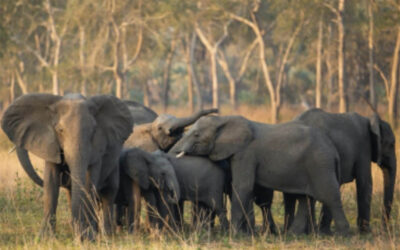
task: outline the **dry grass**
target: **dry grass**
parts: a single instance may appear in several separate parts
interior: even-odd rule
[[[346,215],[351,225],[351,237],[347,238],[318,236],[287,237],[283,235],[259,235],[252,237],[232,237],[228,234],[220,233],[217,229],[212,231],[202,230],[186,230],[182,235],[175,235],[167,232],[147,231],[143,229],[133,235],[129,235],[124,231],[111,237],[101,236],[99,240],[93,243],[79,243],[73,239],[72,230],[69,223],[70,215],[64,191],[61,195],[57,215],[57,234],[55,238],[43,240],[37,240],[41,219],[43,214],[42,195],[42,190],[30,181],[18,163],[15,153],[8,154],[8,149],[12,147],[6,140],[5,136],[0,132],[0,198],[0,249],[76,249],[80,248],[97,249],[123,249],[127,248],[144,249],[218,249],[222,248],[247,249],[269,248],[274,249],[315,249],[342,249],[346,248],[357,249],[395,249],[400,242],[399,238],[400,234],[400,196],[398,184],[396,185],[395,196],[392,214],[391,227],[388,232],[381,228],[381,211],[383,187],[383,180],[381,170],[376,166],[372,167],[374,184],[373,189],[371,220],[372,233],[365,235],[358,235],[356,225],[357,210],[354,183],[342,186],[342,198]],[[263,107],[242,107],[236,112],[222,106],[221,111],[222,115],[235,114],[240,114],[250,119],[263,122],[269,122],[268,110]],[[276,193],[273,207],[273,214],[278,226],[283,226],[283,206],[281,194]],[[283,107],[281,120],[289,120],[301,111],[300,110]],[[189,115],[189,111],[180,109],[168,109],[169,113],[179,116]],[[43,163],[40,159],[33,157],[33,163],[39,170],[43,170]],[[259,228],[261,220],[260,210],[256,209],[256,220]],[[364,114],[368,114],[368,110],[358,110]],[[400,131],[396,131],[396,135],[399,139]],[[400,147],[397,147],[397,155],[399,156]],[[188,205],[185,216],[188,217]],[[160,109],[154,108],[160,113]]]

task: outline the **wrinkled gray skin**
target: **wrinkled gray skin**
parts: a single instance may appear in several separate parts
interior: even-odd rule
[[[227,229],[228,227],[228,221],[226,215],[226,211],[223,199],[224,190],[226,186],[224,170],[207,158],[195,156],[186,156],[179,158],[177,158],[173,155],[158,152],[157,154],[169,160],[174,168],[180,186],[181,196],[179,202],[179,207],[175,206],[174,212],[178,226],[182,227],[183,223],[183,201],[192,201],[196,212],[197,211],[204,213],[214,213],[219,217],[222,228]],[[209,210],[199,211],[199,204],[204,205],[201,207],[209,208]],[[213,214],[204,214],[204,219],[210,219]],[[202,218],[194,218],[197,220],[203,222]],[[196,216],[203,216],[199,214],[196,214]]]
[[[396,174],[395,136],[389,124],[379,118],[380,117],[376,114],[369,118],[364,117],[356,113],[335,114],[326,112],[320,109],[311,109],[299,115],[296,119],[308,125],[319,129],[331,139],[339,154],[340,158],[341,174],[340,179],[342,184],[351,182],[355,179],[356,181],[357,193],[358,215],[357,222],[360,232],[366,232],[370,231],[369,225],[372,190],[371,162],[377,163],[383,171],[384,181],[384,199],[383,222],[386,223],[389,218],[392,205]],[[332,216],[329,210],[324,205],[323,210],[323,215],[320,226],[320,230],[326,233],[330,233],[330,225]],[[294,197],[289,197],[287,203],[293,210],[289,212],[290,217],[294,210]]]
[[[134,119],[134,125],[138,125],[146,123],[150,123],[154,121],[157,117],[158,115],[156,112],[149,108],[141,104],[134,101],[128,100],[123,100],[123,101],[128,108],[130,112],[130,113]]]
[[[122,145],[132,131],[133,121],[126,106],[118,99],[112,96],[104,95],[95,96],[87,99],[78,94],[67,95],[63,97],[47,94],[29,94],[20,97],[13,102],[4,113],[2,121],[2,128],[9,138],[17,147],[18,158],[28,175],[38,184],[42,184],[44,188],[44,215],[41,233],[54,232],[56,221],[56,210],[60,185],[68,188],[74,231],[80,234],[82,239],[86,238],[93,239],[94,233],[98,229],[97,222],[93,215],[94,208],[88,198],[102,201],[106,234],[112,232],[112,205],[117,192],[119,182],[118,159]],[[27,150],[45,160],[45,168],[43,180],[37,175],[30,161]]]
[[[283,192],[308,195],[326,204],[332,212],[338,234],[347,234],[349,226],[342,208],[338,179],[339,171],[339,159],[335,148],[328,138],[320,132],[298,122],[292,122],[275,125],[264,124],[250,121],[240,116],[227,116],[223,117],[209,116],[200,118],[181,139],[171,151],[182,152],[178,155],[187,154],[207,156],[214,161],[229,159],[232,172],[232,195],[231,220],[234,231],[241,230],[254,233],[254,217],[252,204],[253,198],[253,190],[255,184]],[[294,226],[302,224],[295,221],[290,229],[294,233],[303,233],[303,228]]]
[[[135,220],[134,220],[135,216],[133,186],[134,182],[138,183],[143,194],[148,203],[155,208],[157,208],[157,204],[153,198],[152,200],[152,195],[159,195],[167,198],[166,202],[175,203],[180,199],[180,187],[173,167],[170,161],[156,153],[149,153],[138,148],[131,148],[124,151],[120,157],[120,184],[118,194],[115,203],[120,206],[117,212],[117,224],[122,226],[122,221],[123,213],[122,206],[128,206],[127,217],[128,218],[129,232],[133,232]],[[150,216],[150,222],[158,222],[156,216]]]
[[[134,132],[129,137],[123,146],[126,148],[137,147],[143,150],[150,152],[158,150],[166,151],[180,139],[184,131],[185,127],[192,125],[195,121],[201,117],[209,114],[219,112],[215,109],[201,110],[188,117],[178,118],[167,114],[163,114],[157,117],[155,112],[148,108],[136,103],[132,103],[131,101],[124,101],[128,106],[135,121]],[[159,209],[160,214],[170,213],[166,209],[162,201],[160,200],[162,197],[156,193],[147,192],[143,194],[147,200],[153,200],[158,204],[154,206]],[[116,210],[123,210],[122,206],[118,206]],[[144,123],[147,121],[153,121],[149,123]]]
[[[126,148],[134,147],[138,147],[149,152],[152,152],[157,150],[168,151],[172,145],[173,145],[179,140],[182,135],[184,131],[185,127],[192,125],[195,121],[201,117],[209,114],[218,112],[218,109],[211,109],[207,110],[202,110],[197,112],[192,115],[187,117],[179,118],[167,114],[163,114],[157,117],[153,122],[149,123],[142,124],[135,127],[133,132],[123,146]],[[131,113],[133,117],[139,116],[140,112]]]

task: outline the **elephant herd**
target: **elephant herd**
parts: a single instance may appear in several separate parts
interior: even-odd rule
[[[342,184],[356,181],[358,214],[357,223],[360,232],[369,232],[372,188],[371,162],[375,162],[382,169],[384,178],[384,197],[383,222],[387,227],[392,205],[396,173],[395,137],[389,124],[379,118],[376,113],[369,119],[356,113],[332,114],[319,109],[310,109],[289,122],[278,124],[268,124],[251,121],[241,116],[208,115],[219,111],[215,109],[199,111],[188,117],[178,118],[168,114],[158,115],[147,107],[132,101],[124,101],[109,95],[100,95],[87,98],[79,94],[60,96],[45,94],[28,94],[18,98],[4,112],[1,125],[8,138],[15,144],[19,161],[30,178],[44,189],[44,215],[40,235],[55,233],[57,204],[60,186],[66,189],[71,212],[74,232],[82,239],[94,239],[98,231],[102,228],[106,234],[111,234],[116,226],[127,226],[130,233],[139,226],[141,197],[145,198],[149,223],[156,227],[167,226],[175,230],[183,226],[183,205],[186,200],[193,203],[193,220],[213,226],[216,215],[223,231],[254,233],[255,224],[253,202],[261,208],[263,216],[263,230],[277,231],[271,212],[274,190],[283,192],[285,207],[285,231],[296,234],[301,234],[313,231],[329,234],[332,219],[337,234],[348,235],[349,227],[342,205],[340,190]],[[36,173],[29,158],[28,151],[45,160],[43,179]],[[321,219],[315,229],[314,207],[317,200],[322,203]],[[231,204],[230,223],[227,217],[225,197],[229,197]],[[100,229],[98,212],[101,207],[105,224]]]

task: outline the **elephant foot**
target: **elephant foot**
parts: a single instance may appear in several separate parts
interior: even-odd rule
[[[370,230],[369,222],[365,220],[361,222],[362,221],[358,220],[358,226],[360,234],[366,234],[371,233],[371,228]]]
[[[320,234],[329,236],[333,235],[332,231],[331,231],[330,227],[320,227],[318,231]]]

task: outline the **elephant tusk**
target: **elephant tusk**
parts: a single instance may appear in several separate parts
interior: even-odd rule
[[[15,146],[11,148],[8,152],[10,154],[16,150],[16,146]]]
[[[180,153],[176,155],[176,158],[180,158],[184,156],[185,154],[184,150],[183,152],[182,150]]]

